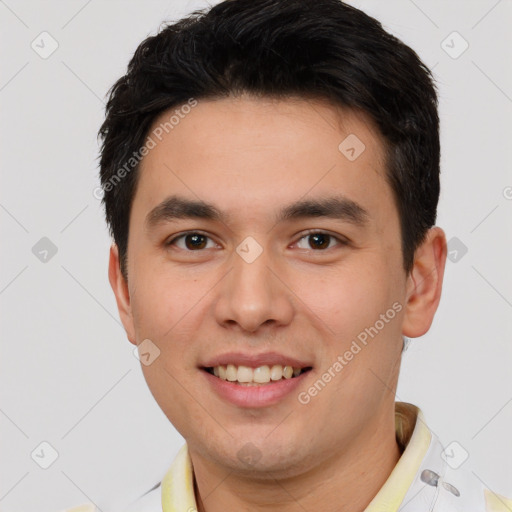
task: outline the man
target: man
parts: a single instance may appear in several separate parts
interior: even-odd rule
[[[443,456],[443,446],[426,425],[421,411],[413,405],[394,401],[405,337],[418,337],[428,332],[440,299],[446,255],[444,230],[435,226],[439,189],[439,136],[436,92],[430,73],[411,49],[384,31],[377,21],[338,0],[230,0],[170,25],[140,44],[125,74],[112,88],[102,129],[101,176],[107,220],[115,242],[110,253],[109,277],[129,342],[139,346],[145,378],[158,404],[186,442],[161,484],[134,504],[135,511],[216,512],[230,510],[427,512],[512,510],[512,501],[485,489],[469,471],[451,469]]]

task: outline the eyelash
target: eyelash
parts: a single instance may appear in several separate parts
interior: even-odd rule
[[[331,240],[335,240],[339,246],[345,246],[349,245],[348,240],[338,237],[330,233],[324,231],[318,230],[310,230],[301,235],[299,239],[295,243],[295,244],[306,238],[310,236],[317,235],[324,235],[330,237]],[[165,246],[169,247],[175,244],[177,240],[184,238],[189,235],[200,235],[205,237],[209,240],[212,240],[209,236],[204,233],[200,231],[189,231],[180,234],[165,242]],[[326,249],[320,249],[316,250],[311,248],[306,250],[310,250],[316,252],[323,252],[333,248],[329,247]],[[186,249],[181,249],[188,252],[200,252],[205,249],[198,249],[197,251]]]

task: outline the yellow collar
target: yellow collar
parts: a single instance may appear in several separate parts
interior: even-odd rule
[[[365,510],[365,512],[396,512],[403,500],[417,473],[431,441],[431,433],[426,425],[421,410],[412,404],[401,402],[395,402],[395,417],[396,437],[399,444],[404,450],[400,459],[383,486]],[[186,443],[180,450],[162,482],[162,504],[163,512],[197,511],[194,490],[194,482],[192,466]]]

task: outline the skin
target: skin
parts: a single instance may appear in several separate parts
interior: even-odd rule
[[[318,100],[243,97],[201,101],[144,158],[130,217],[128,252],[128,282],[120,272],[117,246],[111,246],[109,278],[129,341],[135,345],[149,338],[162,352],[150,366],[142,366],[148,386],[165,414],[186,440],[194,470],[198,511],[257,510],[289,512],[302,510],[363,511],[386,480],[400,457],[394,431],[394,402],[402,348],[402,336],[417,337],[428,331],[440,299],[446,255],[446,234],[438,227],[432,228],[416,252],[414,268],[408,276],[403,269],[399,220],[391,189],[385,178],[383,143],[375,126],[364,116]],[[216,355],[232,351],[256,354],[271,350],[311,362],[313,367],[298,390],[271,407],[241,408],[222,400],[208,384],[197,365]],[[319,199],[341,194],[362,206],[370,214],[364,227],[345,220],[322,217],[293,219],[276,223],[276,211],[299,199]],[[212,203],[230,217],[223,222],[193,218],[175,219],[148,230],[144,224],[147,213],[171,194]],[[397,301],[403,308],[308,404],[300,404],[296,393],[307,390],[349,347],[358,334],[378,320]],[[348,134],[356,134],[367,149],[352,162],[337,148]],[[168,247],[165,243],[184,232],[197,230],[209,237],[205,249],[188,249],[183,238]],[[249,235],[264,249],[254,262],[246,263],[235,249]],[[238,451],[250,441],[262,456],[254,466],[237,458]],[[323,231],[348,243],[327,237],[327,248],[319,248],[307,230]],[[168,118],[168,112],[155,121],[154,126]]]

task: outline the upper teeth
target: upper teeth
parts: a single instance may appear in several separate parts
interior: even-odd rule
[[[231,364],[213,367],[213,371],[214,375],[224,380],[233,381],[237,381],[241,383],[268,383],[271,381],[277,381],[283,378],[288,379],[297,376],[301,373],[302,369],[289,366],[275,365],[271,366],[265,365],[255,368],[248,367],[243,365],[237,366]]]

